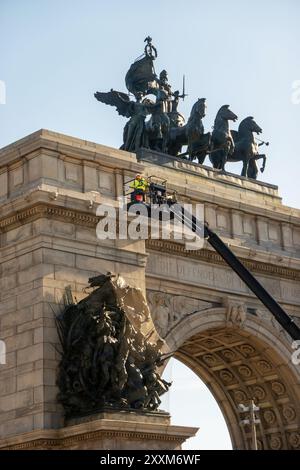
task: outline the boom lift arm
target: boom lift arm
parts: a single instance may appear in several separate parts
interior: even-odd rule
[[[293,320],[282,308],[255,277],[254,277],[242,263],[221,239],[221,238],[206,225],[204,225],[204,236],[210,244],[223,259],[264,305],[271,313],[281,325],[289,334],[293,340],[300,340],[300,329]],[[200,235],[199,231],[199,227],[203,226],[193,215],[188,212],[181,206],[169,204],[169,209],[176,219],[188,226],[194,233]]]
[[[174,195],[168,198],[167,193],[166,180],[160,180],[157,184],[152,178],[158,179],[155,176],[148,178],[150,181],[148,197],[152,204],[164,204],[164,206],[170,212],[171,217],[175,218],[181,223],[185,225],[197,235],[202,237],[204,232],[204,237],[208,242],[222,258],[227,264],[240,278],[271,313],[290,336],[294,340],[300,340],[300,328],[293,320],[282,308],[255,277],[250,272],[221,239],[217,234],[201,221],[198,221],[195,216],[186,211],[182,205],[178,204]],[[147,204],[149,217],[151,213],[151,206]],[[127,205],[128,210],[131,204]]]

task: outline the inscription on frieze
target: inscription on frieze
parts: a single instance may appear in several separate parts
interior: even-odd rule
[[[172,258],[164,256],[161,254],[151,253],[150,257],[149,257],[146,270],[148,275],[154,275],[165,279],[167,277],[171,279],[196,285],[201,285],[209,287],[214,287],[218,289],[233,291],[239,293],[247,293],[248,289],[237,276],[237,275],[228,269],[217,266],[210,265],[206,263],[201,264],[195,261],[182,259],[175,257]]]
[[[152,252],[148,259],[146,270],[146,274],[161,278],[165,280],[169,279],[178,282],[207,287],[220,291],[246,295],[252,295],[248,288],[238,276],[228,268],[207,263],[202,263],[198,261],[174,256],[170,257],[161,253],[156,253]],[[273,297],[279,301],[300,304],[300,287],[297,282],[290,280],[283,280],[278,278],[262,276],[257,276],[257,278]]]

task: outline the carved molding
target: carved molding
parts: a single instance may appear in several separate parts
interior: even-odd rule
[[[78,225],[95,228],[100,218],[82,211],[66,208],[44,203],[38,203],[30,207],[18,211],[14,214],[0,219],[0,232],[6,232],[14,228],[42,217],[53,218],[57,220],[68,221]],[[167,240],[155,240],[147,239],[145,247],[149,250],[160,251],[202,261],[224,266],[226,264],[220,256],[216,252],[206,249],[187,251],[182,244]],[[252,271],[257,273],[271,275],[290,280],[300,281],[300,270],[277,266],[259,261],[255,261],[244,258],[240,258],[247,268]]]
[[[290,337],[288,333],[267,309],[266,309],[261,308],[256,310],[256,316],[260,319],[266,324],[268,325],[268,328],[276,330],[279,334],[281,338],[289,343],[290,343]],[[299,319],[296,317],[291,315],[291,319],[292,317],[298,325]]]
[[[76,224],[91,227],[95,227],[99,220],[97,216],[83,212],[69,209],[48,204],[39,203],[29,208],[17,212],[11,216],[2,218],[0,221],[0,231],[5,232],[19,226],[25,222],[27,223],[42,217],[53,218],[64,221],[69,221]]]
[[[22,450],[36,448],[67,448],[83,441],[88,441],[108,439],[141,440],[153,441],[176,442],[181,443],[186,440],[186,436],[180,435],[169,435],[165,433],[150,433],[135,431],[137,432],[123,431],[112,430],[114,431],[102,430],[82,433],[74,436],[59,436],[60,432],[66,429],[56,431],[57,437],[52,438],[34,437],[26,442],[8,444],[0,447],[0,450]],[[12,441],[18,439],[18,435],[14,438],[11,438]],[[40,433],[43,434],[43,429]]]
[[[246,307],[244,303],[244,302],[233,299],[229,298],[231,297],[227,297],[223,299],[223,304],[226,309],[226,324],[230,326],[241,327],[244,323],[246,319],[247,311]]]
[[[178,323],[185,317],[191,314],[212,308],[213,304],[209,302],[180,295],[175,295],[157,291],[147,290],[147,299],[153,321],[160,335],[163,337]]]
[[[146,248],[149,250],[158,251],[171,254],[215,264],[226,266],[226,264],[223,260],[220,255],[213,251],[205,249],[189,251],[185,249],[184,245],[170,240],[146,240]],[[263,274],[275,276],[282,278],[296,281],[300,281],[300,270],[277,266],[259,261],[251,260],[239,257],[246,267],[251,271]]]

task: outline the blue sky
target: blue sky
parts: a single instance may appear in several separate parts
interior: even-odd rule
[[[168,364],[164,373],[164,378],[172,383],[169,392],[162,397],[162,403],[161,408],[167,411],[171,414],[173,424],[195,427],[199,429],[195,437],[189,439],[183,446],[184,449],[209,450],[221,449],[227,450],[232,449],[230,437],[222,414],[214,398],[205,385],[189,368],[177,360],[171,359]]]
[[[300,201],[299,177],[300,171],[300,104],[292,104],[292,85],[300,76],[299,50],[300,38],[300,2],[296,0],[226,0],[185,0],[153,0],[146,2],[131,0],[0,0],[0,79],[6,83],[6,105],[0,105],[0,148],[40,128],[46,128],[115,147],[120,147],[124,120],[113,109],[97,102],[92,95],[96,90],[107,91],[111,88],[126,92],[124,78],[132,61],[143,52],[145,36],[150,34],[159,52],[155,70],[167,69],[174,91],[180,87],[185,73],[188,96],[179,109],[188,116],[193,103],[200,97],[207,97],[208,111],[204,123],[206,130],[210,130],[219,106],[228,103],[241,120],[251,114],[263,129],[262,138],[270,141],[266,171],[259,178],[271,183],[277,184],[286,204],[297,207]],[[196,394],[192,385],[196,383],[190,374],[189,385],[196,404],[207,403],[207,413],[210,409],[213,423],[210,440],[205,436],[207,447],[215,442],[215,430],[218,425],[225,431],[218,441],[227,446],[227,432],[222,418],[199,381]],[[173,374],[182,382],[187,379],[185,369],[173,366]],[[229,171],[240,172],[240,164],[230,164]],[[201,436],[205,433],[200,418]],[[202,447],[204,437],[198,441]],[[176,402],[174,409],[181,404]]]
[[[300,39],[300,2],[296,0],[205,1],[201,0],[153,0],[147,2],[112,0],[0,0],[0,79],[7,83],[7,105],[0,105],[0,147],[5,145],[31,132],[43,127],[113,146],[120,146],[124,118],[118,116],[114,109],[100,104],[92,97],[95,90],[105,91],[113,88],[125,91],[124,76],[131,62],[142,53],[144,36],[150,34],[158,50],[157,69],[167,68],[173,89],[179,88],[185,72],[188,96],[180,108],[187,117],[197,97],[207,97],[208,112],[204,122],[206,129],[210,130],[217,111],[222,104],[229,104],[241,119],[252,114],[263,130],[263,138],[270,141],[267,166],[262,179],[279,185],[281,194],[288,205],[297,206],[300,196],[298,177],[300,168],[299,147],[300,105],[292,104],[291,99],[293,82],[300,79],[299,49]],[[240,171],[240,164],[227,166],[232,171]]]

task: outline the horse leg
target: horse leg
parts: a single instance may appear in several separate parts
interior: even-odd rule
[[[169,119],[166,120],[161,123],[162,142],[162,151],[163,153],[167,153],[168,147],[170,130]]]
[[[206,156],[206,152],[201,152],[201,153],[199,152],[198,156],[197,154],[198,164],[202,164],[201,165],[204,163]]]
[[[173,156],[177,156],[179,152],[180,154],[181,152],[181,150],[176,140],[168,138],[167,152],[168,154]]]
[[[246,177],[247,177],[248,170],[248,166],[249,162],[248,159],[244,159],[243,162],[243,166],[241,174],[241,176]]]
[[[214,169],[220,169],[220,159],[221,161],[220,151],[218,150],[216,151],[214,151],[209,154],[209,157]]]
[[[167,132],[163,132],[162,147],[162,151],[163,153],[167,153],[168,136],[168,133]]]
[[[188,154],[188,158],[187,156],[188,161],[191,161],[192,162],[195,156],[192,148],[190,147],[187,148]]]
[[[266,161],[266,155],[264,154],[258,154],[255,158],[255,160],[262,159],[263,161],[262,167],[260,169],[261,173],[263,173],[265,169]]]
[[[198,160],[198,164],[203,164],[208,153],[210,145],[210,133],[207,133],[202,136],[201,141],[200,139],[201,145],[199,149],[198,147],[198,151],[196,155]]]
[[[257,179],[258,171],[257,165],[255,159],[252,159],[249,161],[247,173],[247,177],[254,179]]]
[[[145,128],[142,135],[142,146],[145,148],[150,148],[150,144],[149,133],[147,129]]]
[[[226,151],[222,151],[222,156],[220,164],[220,168],[222,172],[225,172],[225,166],[227,159],[227,157],[228,153]]]
[[[163,136],[161,127],[161,123],[157,121],[153,121],[152,126],[152,148],[153,150],[161,152],[162,150],[162,144]]]

